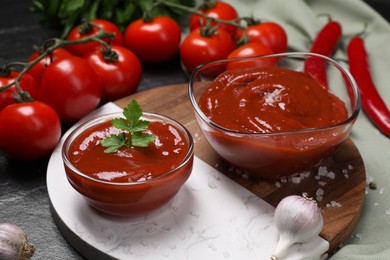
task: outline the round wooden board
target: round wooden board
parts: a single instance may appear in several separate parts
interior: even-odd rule
[[[233,168],[216,154],[202,134],[197,124],[193,110],[188,97],[187,84],[181,84],[161,87],[137,93],[119,100],[114,103],[124,108],[131,99],[136,99],[144,110],[148,112],[155,112],[167,115],[182,123],[193,135],[195,142],[195,153],[198,157],[224,174],[272,205],[276,206],[282,198],[289,195],[307,193],[314,198],[322,197],[317,204],[323,209],[324,227],[320,235],[330,243],[329,254],[331,254],[350,237],[359,219],[364,200],[366,185],[366,178],[364,164],[359,152],[351,139],[347,139],[331,156],[323,161],[320,166],[326,166],[328,172],[333,172],[336,176],[318,176],[318,168],[311,169],[311,174],[307,177],[301,178],[299,183],[286,179],[275,181],[252,178],[242,174],[238,170]]]

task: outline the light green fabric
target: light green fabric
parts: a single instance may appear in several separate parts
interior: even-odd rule
[[[287,32],[289,41],[289,51],[308,51],[312,40],[320,29],[327,21],[327,17],[317,17],[322,13],[331,15],[332,19],[340,22],[343,29],[343,37],[339,49],[334,57],[338,59],[347,60],[344,51],[350,38],[363,31],[364,23],[368,23],[368,27],[364,37],[369,55],[373,77],[378,89],[389,108],[390,106],[390,26],[385,19],[363,2],[358,0],[235,0],[226,0],[237,8],[241,16],[255,15],[255,17],[278,22],[283,25]],[[354,231],[352,236],[345,244],[331,259],[337,260],[360,259],[390,259],[390,140],[376,129],[362,111],[352,131],[351,137],[361,153],[365,164],[367,177],[378,185],[376,190],[367,190],[363,212],[357,227]]]

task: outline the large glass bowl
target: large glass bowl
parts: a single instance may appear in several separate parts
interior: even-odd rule
[[[188,85],[189,97],[192,104],[199,127],[212,147],[222,158],[251,175],[262,178],[273,179],[298,174],[320,164],[322,160],[329,156],[349,135],[360,110],[360,96],[355,81],[347,69],[333,59],[318,54],[299,52],[295,52],[248,58],[230,59],[217,61],[201,65],[193,71]],[[304,63],[306,59],[313,58],[323,61],[326,69],[329,91],[335,95],[344,102],[348,113],[348,118],[342,122],[317,128],[309,128],[282,132],[256,133],[240,132],[225,128],[210,120],[201,109],[198,103],[200,98],[204,92],[220,74],[231,68],[261,66],[263,59],[277,58],[279,67],[295,71],[304,71]]]
[[[187,129],[178,122],[166,116],[153,113],[143,113],[142,120],[155,121],[164,123],[174,127],[177,131],[183,135],[188,146],[184,159],[174,168],[158,176],[148,179],[131,182],[119,182],[107,181],[92,177],[78,169],[72,162],[69,156],[70,146],[82,132],[91,127],[114,118],[123,117],[122,113],[114,113],[103,115],[89,120],[73,130],[65,140],[62,149],[62,157],[64,164],[67,178],[72,187],[82,195],[88,201],[90,205],[98,210],[111,215],[122,216],[134,216],[146,213],[160,207],[172,199],[189,177],[192,171],[194,151],[193,150],[194,143],[191,135]],[[91,161],[92,166],[95,162]]]

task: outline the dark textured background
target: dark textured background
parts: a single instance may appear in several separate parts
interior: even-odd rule
[[[33,259],[83,259],[66,241],[57,228],[51,215],[46,185],[46,171],[48,158],[34,162],[18,162],[8,159],[4,153],[0,150],[0,222],[11,221],[22,227],[28,235],[30,241],[38,248]],[[28,11],[32,1],[24,0],[1,0],[0,11],[0,66],[7,61],[23,61],[30,55],[34,44],[40,44],[46,39],[60,35],[59,31],[42,27],[39,23],[39,16]],[[186,82],[186,78],[181,69],[177,58],[168,63],[156,66],[144,66],[143,80],[138,90],[143,90],[164,85]],[[390,20],[390,0],[367,0],[368,3],[388,20]]]

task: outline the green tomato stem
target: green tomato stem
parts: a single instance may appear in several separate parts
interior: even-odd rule
[[[90,24],[98,28],[98,33],[95,35],[87,36],[83,38],[76,40],[65,40],[58,38],[53,38],[46,41],[40,49],[43,50],[39,56],[33,60],[29,62],[12,62],[7,64],[2,70],[9,71],[15,67],[20,67],[22,68],[19,74],[12,83],[8,84],[4,86],[0,87],[0,93],[5,91],[14,85],[18,93],[21,98],[20,102],[26,102],[33,101],[32,97],[30,96],[28,92],[23,91],[19,83],[23,75],[28,72],[28,70],[55,50],[55,49],[69,45],[78,44],[82,44],[94,41],[98,42],[104,46],[107,50],[111,50],[110,45],[101,39],[108,38],[114,38],[116,34],[112,33],[106,32],[96,25],[92,23]]]

